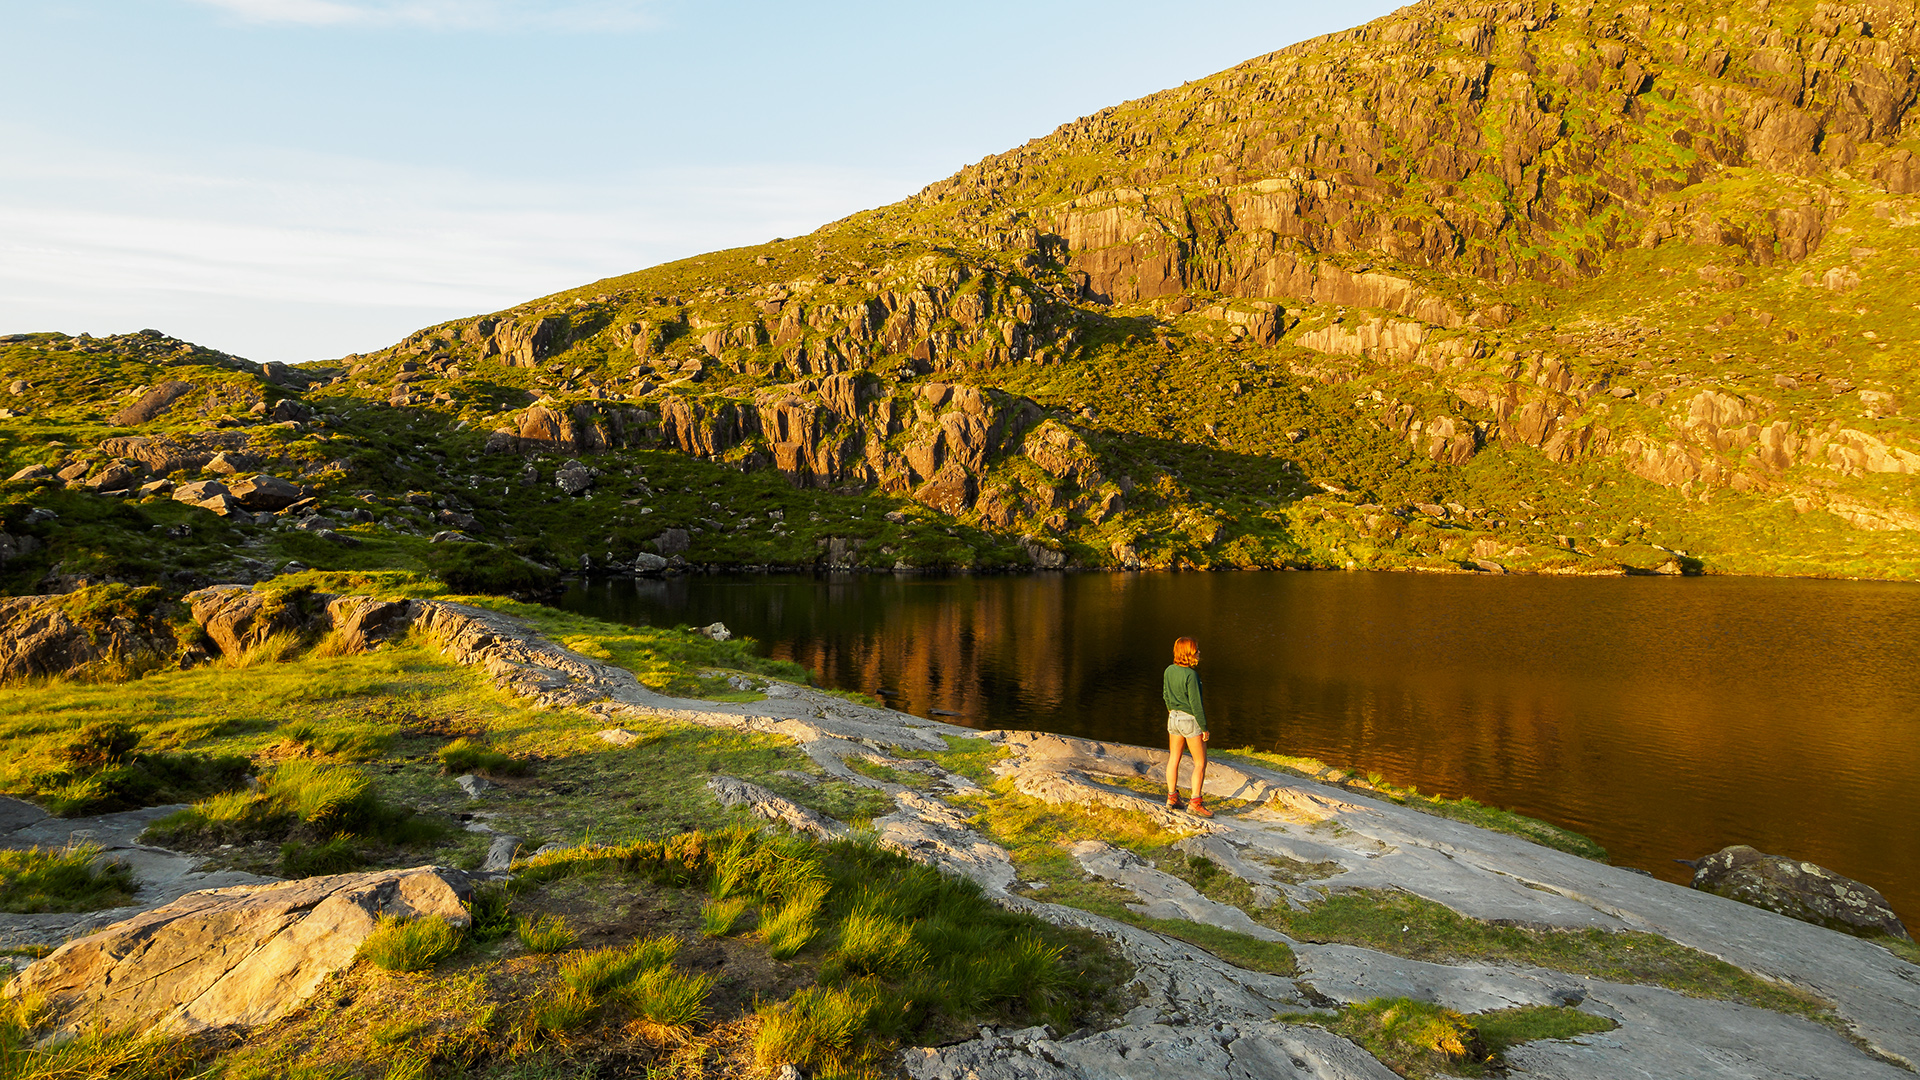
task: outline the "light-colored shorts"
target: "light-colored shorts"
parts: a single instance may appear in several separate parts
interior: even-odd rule
[[[1196,738],[1204,730],[1195,716],[1183,710],[1170,710],[1168,715],[1167,728],[1170,734],[1175,734],[1189,738]]]

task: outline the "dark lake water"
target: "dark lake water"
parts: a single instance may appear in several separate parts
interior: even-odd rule
[[[1819,863],[1879,888],[1911,923],[1920,913],[1920,585],[1726,578],[1574,578],[1325,573],[1051,574],[1024,577],[760,576],[590,581],[572,586],[561,605],[615,621],[661,625],[722,623],[812,670],[824,686],[882,694],[895,708],[982,728],[1026,728],[1157,746],[1166,740],[1158,684],[1176,635],[1198,637],[1213,744],[1309,756],[1451,797],[1466,795],[1573,828],[1602,842],[1616,862],[1684,882],[1689,872],[1671,861],[1738,843]]]

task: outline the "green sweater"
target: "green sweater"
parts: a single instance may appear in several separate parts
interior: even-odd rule
[[[1163,678],[1163,700],[1169,710],[1180,710],[1189,713],[1195,717],[1202,732],[1207,730],[1206,716],[1202,702],[1201,681],[1197,671],[1190,667],[1174,664],[1166,668]]]

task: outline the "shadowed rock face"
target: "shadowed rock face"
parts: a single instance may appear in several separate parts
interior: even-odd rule
[[[1890,936],[1910,940],[1910,935],[1883,896],[1873,888],[1816,865],[1761,852],[1747,845],[1734,845],[1703,858],[1696,867],[1691,887],[1794,918],[1861,937]]]
[[[83,675],[90,670],[109,666],[128,671],[147,670],[169,664],[178,644],[163,619],[143,619],[130,614],[111,614],[98,621],[78,621],[66,607],[69,597],[54,595],[0,598],[0,684],[28,678]]]
[[[313,878],[291,882],[196,892],[63,946],[9,983],[7,994],[46,994],[56,1028],[72,1029],[78,1025],[185,1032],[230,1026],[250,1027],[272,1021],[302,1003],[327,976],[346,967],[381,916],[434,917],[462,927],[472,922],[460,898],[471,891],[465,875],[455,870],[429,867]]]

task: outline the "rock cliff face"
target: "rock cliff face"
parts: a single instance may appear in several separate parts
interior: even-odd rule
[[[917,499],[958,542],[933,562],[1135,566],[1420,565],[1435,570],[1499,567],[1511,552],[1554,550],[1608,573],[1664,567],[1682,534],[1748,547],[1735,570],[1778,569],[1728,504],[1769,516],[1812,560],[1793,572],[1920,572],[1920,439],[1906,410],[1915,396],[1912,231],[1920,225],[1920,144],[1910,132],[1920,29],[1899,3],[1435,1],[1096,113],[931,185],[911,199],[839,220],[806,237],[696,257],[417,332],[393,347],[310,370],[247,366],[150,333],[104,342],[33,335],[36,365],[49,356],[143,357],[141,381],[94,405],[120,429],[91,452],[41,456],[29,481],[110,494],[265,469],[300,484],[352,474],[356,489],[418,491],[423,458],[434,461],[437,509],[496,529],[452,523],[474,540],[553,532],[520,497],[553,468],[512,454],[579,460],[553,479],[568,499],[662,511],[644,524],[604,513],[544,563],[671,545],[690,562],[743,560],[715,541],[711,502],[669,512],[641,474],[643,451],[667,450],[736,469],[778,471],[827,509],[845,493]],[[16,378],[0,400],[14,417],[88,391],[78,372],[59,386]],[[806,537],[832,565],[894,566],[892,539],[854,550],[838,528]],[[445,453],[481,454],[487,475],[460,471]],[[1482,535],[1415,535],[1413,519]],[[806,553],[782,549],[747,561],[788,564]],[[1638,562],[1601,551],[1646,541]]]
[[[1867,324],[1892,316],[1881,293],[1891,268],[1862,234],[1920,218],[1910,199],[1918,170],[1904,125],[1920,84],[1911,14],[1887,3],[1783,5],[1420,3],[1359,28],[1283,49],[1208,78],[1097,113],[930,186],[912,200],[831,225],[813,237],[811,260],[766,252],[747,266],[694,261],[601,283],[564,298],[417,334],[409,348],[452,355],[459,347],[568,374],[552,399],[509,417],[489,442],[492,450],[581,454],[645,445],[775,467],[802,485],[909,491],[931,506],[999,528],[1044,526],[1055,507],[1008,509],[995,462],[1029,458],[1022,437],[1047,408],[1086,406],[1065,423],[1125,433],[1110,386],[1063,403],[1036,369],[1113,362],[1138,369],[1148,340],[1169,356],[1215,347],[1314,387],[1357,390],[1362,420],[1437,466],[1464,470],[1490,445],[1535,452],[1544,470],[1595,462],[1662,487],[1779,494],[1867,529],[1913,529],[1920,515],[1874,478],[1912,476],[1920,451],[1895,424],[1905,391],[1883,369],[1870,387],[1854,357],[1885,342],[1875,331],[1837,333],[1822,313],[1834,300],[1855,305]],[[1100,521],[1119,511],[1124,491],[1092,495]],[[1597,291],[1630,301],[1596,307]]]

